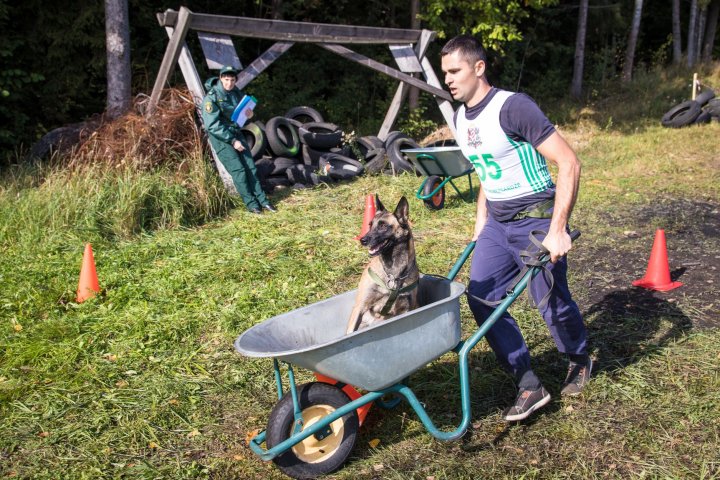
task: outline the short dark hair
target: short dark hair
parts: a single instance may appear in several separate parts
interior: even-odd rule
[[[442,49],[440,53],[441,57],[452,53],[456,51],[459,51],[462,58],[468,62],[473,67],[477,62],[481,60],[487,63],[487,54],[481,42],[476,38],[469,35],[458,35],[447,42]]]

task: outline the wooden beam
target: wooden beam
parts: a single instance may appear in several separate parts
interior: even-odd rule
[[[276,42],[266,51],[243,70],[239,74],[236,86],[241,90],[290,48],[295,44],[292,42]]]
[[[333,44],[320,43],[319,46],[350,60],[367,67],[385,74],[391,77],[416,87],[433,95],[449,100],[452,98],[449,93],[439,88],[434,87],[422,81],[388,66],[357,53],[342,46]]]
[[[409,90],[409,86],[405,83],[401,82],[397,89],[377,136],[382,140],[386,138],[394,124],[403,102]],[[429,45],[436,33],[428,30],[423,30],[420,40],[415,47],[414,52],[418,59],[423,59]],[[434,85],[439,88],[439,82]],[[439,98],[437,102],[442,102]],[[396,62],[399,62],[395,56]],[[422,67],[421,65],[421,71],[424,71]]]
[[[185,42],[183,42],[178,62],[187,86],[192,95],[199,121],[203,124],[201,111],[202,103],[205,93],[203,84],[195,67],[193,59]],[[208,143],[212,156],[220,177],[227,191],[231,194],[237,193],[234,183],[232,178],[218,158],[216,153],[209,141]],[[172,38],[174,28],[170,27],[165,27],[168,36]]]
[[[457,133],[453,122],[454,116],[454,109],[452,103],[452,97],[448,94],[449,98],[443,98],[435,97],[442,114],[446,122],[454,137],[457,139]],[[428,59],[424,57],[421,62],[423,68],[427,83],[440,88],[441,85]]]
[[[158,102],[163,89],[173,68],[176,64],[180,55],[182,46],[189,27],[189,20],[191,16],[191,11],[182,6],[178,16],[177,25],[174,30],[167,47],[151,94],[146,114],[152,114]]]
[[[416,43],[420,37],[421,31],[417,30],[371,27],[287,21],[228,16],[201,14],[193,14],[189,25],[193,30],[255,38],[261,38],[282,41],[318,43],[323,42],[350,44],[391,44]],[[162,26],[175,26],[179,19],[178,13],[173,10],[166,10],[161,21]]]

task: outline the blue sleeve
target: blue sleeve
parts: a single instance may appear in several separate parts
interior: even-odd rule
[[[507,99],[502,108],[500,114],[500,121],[501,127],[511,139],[516,140],[529,142],[535,149],[555,132],[555,127],[549,120],[535,102],[527,95],[520,93],[516,93]]]

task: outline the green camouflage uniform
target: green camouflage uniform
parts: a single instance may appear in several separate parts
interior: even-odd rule
[[[248,146],[244,139],[239,126],[231,120],[231,115],[243,96],[238,87],[228,92],[224,89],[218,77],[212,77],[206,81],[205,85],[207,93],[203,101],[202,112],[202,117],[211,144],[218,158],[232,178],[236,188],[248,210],[260,209],[270,203],[262,189],[257,175],[257,171]],[[233,148],[233,140],[239,140],[246,150],[240,152]]]

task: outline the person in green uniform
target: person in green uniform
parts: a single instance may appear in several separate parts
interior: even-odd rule
[[[204,83],[207,93],[203,101],[202,118],[211,144],[216,153],[218,158],[230,175],[238,192],[249,211],[256,214],[262,213],[262,208],[275,213],[276,210],[267,198],[261,187],[254,162],[239,126],[231,120],[232,113],[244,95],[236,86],[238,70],[231,66],[225,66],[220,69],[219,77],[211,77]]]

